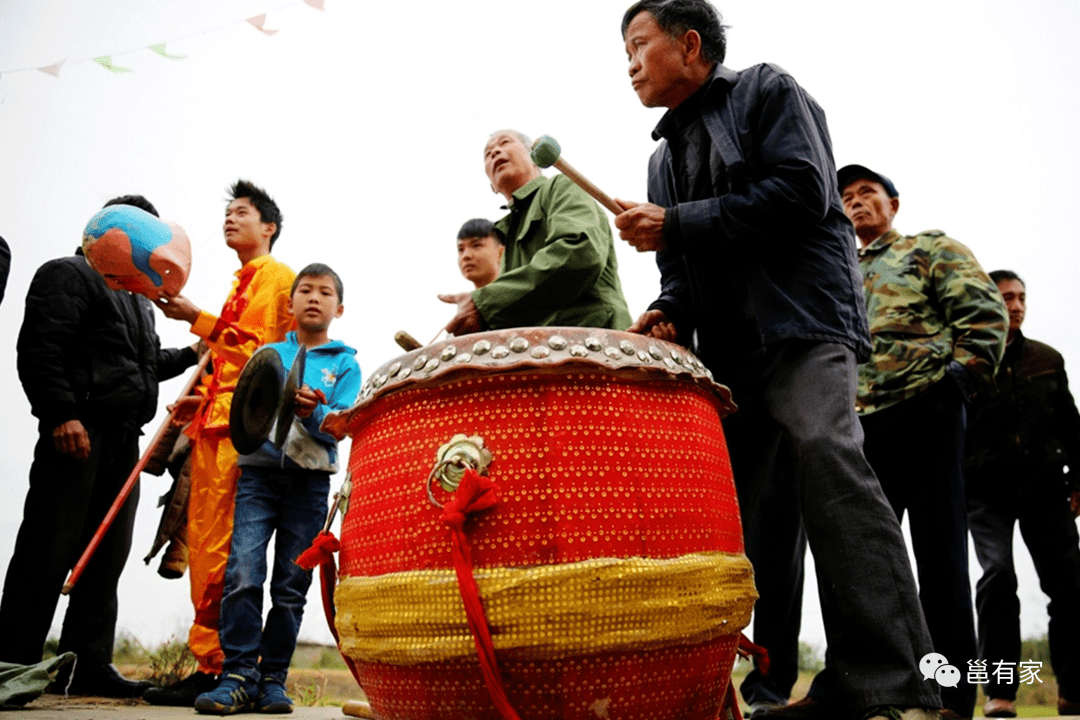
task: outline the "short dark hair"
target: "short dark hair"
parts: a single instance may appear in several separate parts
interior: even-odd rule
[[[275,224],[275,231],[270,240],[271,250],[282,230],[282,214],[275,201],[262,189],[247,180],[240,179],[229,188],[230,201],[243,198],[247,198],[259,213],[261,222]]]
[[[341,279],[337,273],[327,265],[320,263],[311,263],[299,271],[294,281],[290,290],[290,299],[294,294],[302,278],[309,277],[318,277],[327,276],[332,277],[338,297],[339,304],[343,301],[343,284]]]
[[[638,0],[624,14],[621,27],[622,35],[624,39],[630,22],[641,12],[649,12],[663,31],[674,37],[680,37],[690,30],[696,30],[701,38],[703,57],[712,64],[723,63],[726,55],[726,27],[722,22],[722,16],[708,0]]]
[[[1017,273],[1011,270],[1003,269],[990,272],[989,275],[990,279],[996,284],[1008,280],[1015,280],[1021,283],[1026,289],[1026,285]]]
[[[151,202],[143,196],[138,194],[131,194],[116,197],[109,200],[102,206],[105,207],[122,204],[136,207],[145,211],[157,217],[160,217],[159,213]]]
[[[482,218],[476,218],[466,221],[461,227],[457,236],[458,240],[469,238],[481,238],[490,236],[495,238],[501,244],[505,244],[505,239],[502,232],[489,220]]]

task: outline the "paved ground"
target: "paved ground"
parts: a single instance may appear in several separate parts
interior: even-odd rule
[[[154,706],[141,701],[116,701],[98,698],[78,697],[65,698],[46,694],[23,709],[10,711],[0,711],[0,717],[28,720],[178,720],[182,718],[211,717],[200,715],[192,709]],[[339,707],[297,707],[291,715],[280,717],[300,720],[342,720],[347,717]],[[1019,718],[1016,720],[1038,720],[1033,718]],[[253,717],[269,718],[264,715],[257,715]]]
[[[206,717],[189,708],[152,706],[142,701],[120,701],[89,697],[65,697],[54,695],[44,695],[20,710],[0,711],[0,718],[21,718],[25,720],[178,720],[182,718]],[[325,707],[297,707],[292,714],[280,717],[301,720],[343,720],[347,717],[340,707],[329,706]],[[271,716],[255,714],[253,718],[267,718]]]

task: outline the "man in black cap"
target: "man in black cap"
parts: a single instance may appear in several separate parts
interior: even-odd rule
[[[977,656],[968,565],[966,506],[963,479],[964,440],[967,402],[982,389],[992,387],[994,374],[1003,354],[1008,321],[1000,294],[968,248],[936,229],[905,237],[891,226],[900,202],[896,187],[888,178],[861,165],[848,165],[837,172],[845,215],[852,221],[860,244],[859,253],[873,349],[870,361],[860,366],[856,403],[865,435],[864,452],[899,520],[907,511],[918,570],[920,599],[936,651],[958,668]],[[977,687],[962,676],[958,684],[942,683],[943,706],[964,718],[972,717]]]

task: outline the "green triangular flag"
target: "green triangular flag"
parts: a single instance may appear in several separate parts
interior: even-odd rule
[[[174,55],[165,51],[166,43],[161,43],[149,47],[151,50],[165,58],[177,60],[180,59],[185,59],[188,55]]]
[[[115,73],[120,73],[131,72],[130,69],[114,65],[111,59],[111,56],[102,56],[93,59],[96,62],[108,70]]]

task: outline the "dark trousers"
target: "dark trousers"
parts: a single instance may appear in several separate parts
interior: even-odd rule
[[[86,423],[92,454],[83,462],[54,450],[51,434],[43,434],[36,445],[24,513],[0,601],[0,661],[28,664],[39,663],[64,581],[98,527],[138,459],[137,433],[104,424]],[[82,662],[111,663],[117,613],[117,584],[130,549],[138,492],[137,485],[70,595],[59,644],[59,652],[74,651]]]
[[[935,650],[961,671],[959,685],[940,688],[944,706],[964,717],[971,717],[975,706],[977,686],[967,682],[967,662],[976,656],[974,617],[968,566],[967,520],[963,475],[964,437],[966,429],[966,411],[960,389],[947,377],[916,396],[861,418],[865,434],[864,450],[898,519],[908,515],[920,589],[920,599]]]
[[[757,498],[777,448],[792,456],[800,509],[815,564],[832,671],[818,677],[810,694],[818,700],[840,704],[854,718],[872,706],[940,707],[938,687],[924,682],[917,669],[920,658],[932,649],[899,525],[862,451],[863,433],[854,409],[856,362],[851,350],[842,345],[803,341],[786,341],[771,346],[752,359],[743,375],[732,379],[734,398],[741,408],[725,425],[744,519],[755,515]]]
[[[1048,635],[1053,672],[1057,680],[1060,695],[1074,702],[1080,701],[1080,551],[1076,521],[1069,512],[1060,473],[1053,477],[1018,473],[996,478],[973,478],[968,493],[969,522],[977,556],[983,571],[976,588],[979,634],[979,658],[986,660],[990,683],[983,687],[987,697],[1015,700],[1020,662],[1031,658],[1021,658],[1020,605],[1013,556],[1013,529],[1018,521],[1021,534],[1034,562],[1042,591],[1050,598]],[[1013,683],[998,682],[992,670],[997,662],[1013,662]]]
[[[798,676],[801,620],[806,538],[800,513],[794,467],[788,457],[777,457],[758,499],[757,510],[748,520],[744,531],[747,555],[755,569],[755,582],[759,596],[754,608],[753,641],[769,650],[770,672],[765,675],[756,667],[747,674],[739,688],[743,697],[749,705],[787,703]]]

